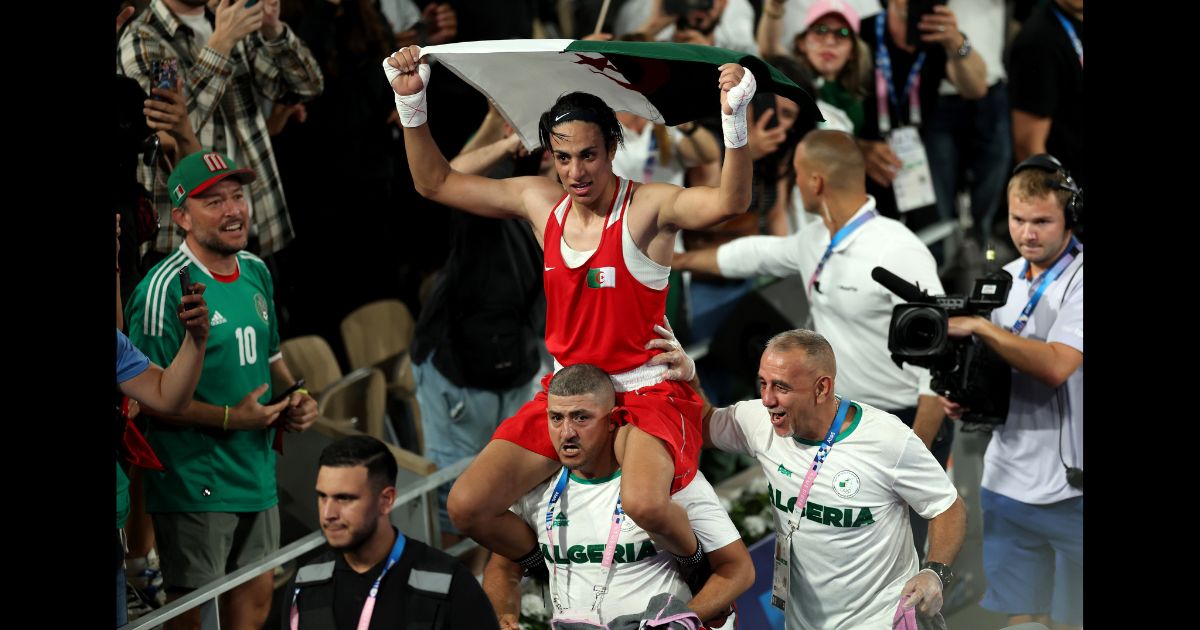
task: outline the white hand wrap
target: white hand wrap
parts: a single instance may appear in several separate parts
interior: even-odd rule
[[[419,127],[427,122],[427,113],[426,94],[430,79],[431,72],[429,64],[418,63],[418,73],[423,85],[422,89],[415,94],[404,96],[395,93],[395,102],[401,123],[404,127],[411,128]],[[392,67],[386,58],[383,62],[383,67],[389,84],[397,77],[401,75],[400,71]]]
[[[722,111],[721,119],[725,146],[729,148],[739,148],[745,146],[748,140],[747,124],[745,110],[756,92],[756,80],[749,69],[745,69],[745,73],[741,81],[726,93],[726,100],[733,113],[728,115]]]

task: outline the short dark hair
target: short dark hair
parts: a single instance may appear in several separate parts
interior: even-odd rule
[[[395,457],[383,442],[368,435],[356,435],[339,440],[329,445],[321,453],[319,459],[319,467],[345,467],[366,466],[368,478],[377,491],[395,484],[398,473],[398,467]]]
[[[836,359],[832,347],[824,337],[815,331],[804,329],[795,329],[778,333],[767,342],[766,351],[785,352],[799,349],[805,352],[810,366],[818,371],[823,371],[832,376],[836,376]]]
[[[551,135],[562,140],[567,136],[552,131],[555,126],[573,121],[583,121],[592,123],[598,126],[604,139],[607,150],[614,150],[618,144],[623,144],[623,136],[620,124],[613,110],[597,96],[583,92],[573,92],[560,96],[552,107],[542,115],[539,121],[539,137],[543,150],[551,150]]]
[[[576,364],[561,369],[553,377],[548,387],[548,394],[558,396],[571,396],[592,394],[602,401],[611,398],[615,399],[615,391],[611,379],[608,374],[596,366],[589,364]]]

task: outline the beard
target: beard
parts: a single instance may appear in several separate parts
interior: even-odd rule
[[[329,540],[328,536],[326,536],[327,543],[331,548],[341,552],[355,552],[368,540],[374,535],[378,524],[376,520],[373,519],[360,530],[351,532],[350,540],[340,545],[336,545]]]
[[[240,245],[236,246],[231,245],[217,237],[211,237],[207,235],[197,234],[196,239],[199,244],[211,251],[222,256],[232,256],[245,249],[248,243],[248,236],[243,240]]]

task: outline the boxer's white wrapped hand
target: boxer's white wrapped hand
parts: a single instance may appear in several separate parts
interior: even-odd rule
[[[419,46],[411,46],[398,51],[383,61],[383,67],[385,74],[395,93],[395,99],[401,125],[411,128],[425,124],[427,117],[426,89],[429,83],[431,71],[427,62],[421,60]]]
[[[719,80],[722,105],[722,129],[726,148],[739,148],[745,146],[748,140],[746,117],[746,108],[756,92],[756,80],[751,71],[736,64],[725,64],[720,66],[721,74]]]

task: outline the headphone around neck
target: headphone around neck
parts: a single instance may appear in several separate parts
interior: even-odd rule
[[[1014,176],[1021,171],[1032,168],[1052,173],[1054,177],[1048,177],[1045,182],[1048,187],[1069,192],[1072,195],[1065,208],[1065,223],[1067,229],[1075,229],[1083,224],[1083,191],[1076,183],[1067,170],[1058,159],[1049,154],[1044,153],[1031,156],[1017,165],[1012,172]]]

